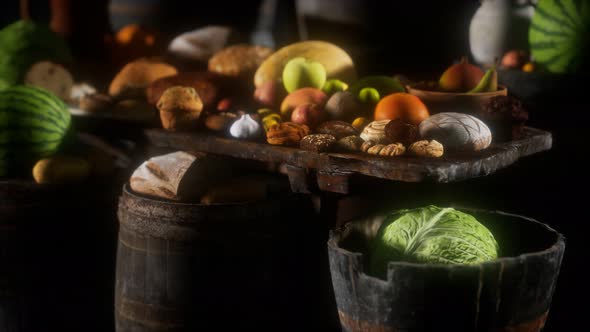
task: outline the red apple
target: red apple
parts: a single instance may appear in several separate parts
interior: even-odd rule
[[[291,115],[291,121],[298,124],[302,124],[306,125],[311,128],[314,128],[322,122],[324,117],[324,113],[322,107],[316,104],[304,104],[296,107],[293,111]]]
[[[285,94],[283,89],[278,82],[268,81],[256,89],[254,93],[254,99],[259,103],[264,106],[273,107],[278,106]]]

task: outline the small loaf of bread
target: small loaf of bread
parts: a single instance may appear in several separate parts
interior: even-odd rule
[[[166,63],[160,61],[147,59],[139,59],[124,66],[121,70],[115,77],[109,87],[109,95],[120,98],[142,98],[146,96],[146,88],[153,82],[161,78],[178,74],[176,68]]]
[[[130,187],[136,192],[151,196],[180,201],[189,201],[198,198],[208,190],[211,185],[225,179],[231,175],[231,171],[227,165],[222,160],[211,157],[203,153],[190,153],[180,151],[151,158],[134,171],[130,180]]]
[[[435,114],[423,121],[419,126],[419,133],[421,138],[428,140],[435,140],[441,143],[447,150],[479,151],[485,149],[491,144],[492,138],[491,132],[487,125],[477,118],[467,114],[448,112]]]
[[[256,70],[266,58],[272,54],[272,49],[266,47],[243,44],[228,46],[214,54],[208,61],[208,67],[209,71],[228,76],[252,76]]]

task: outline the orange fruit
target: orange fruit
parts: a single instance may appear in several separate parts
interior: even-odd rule
[[[528,62],[522,66],[522,71],[529,73],[535,71],[535,64],[532,62]]]
[[[376,106],[374,113],[374,121],[383,120],[391,120],[400,119],[404,122],[418,126],[422,121],[430,116],[428,109],[418,97],[407,93],[394,93],[382,98]]]
[[[146,47],[151,47],[155,45],[156,39],[155,33],[144,28],[139,25],[135,24],[131,24],[125,26],[119,30],[116,34],[115,39],[118,44],[123,45],[133,45],[137,47],[141,46]]]

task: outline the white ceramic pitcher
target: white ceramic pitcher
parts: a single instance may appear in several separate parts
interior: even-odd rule
[[[469,40],[471,53],[476,62],[480,64],[488,64],[492,63],[496,57],[501,58],[504,53],[511,49],[517,49],[528,50],[528,30],[534,10],[534,1],[520,0],[482,0],[481,5],[472,18],[469,29]]]

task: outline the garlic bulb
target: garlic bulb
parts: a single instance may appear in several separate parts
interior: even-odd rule
[[[260,136],[261,132],[261,127],[259,123],[255,120],[248,114],[243,114],[239,119],[234,122],[230,128],[230,135],[235,138],[239,138],[246,139],[255,137]]]

